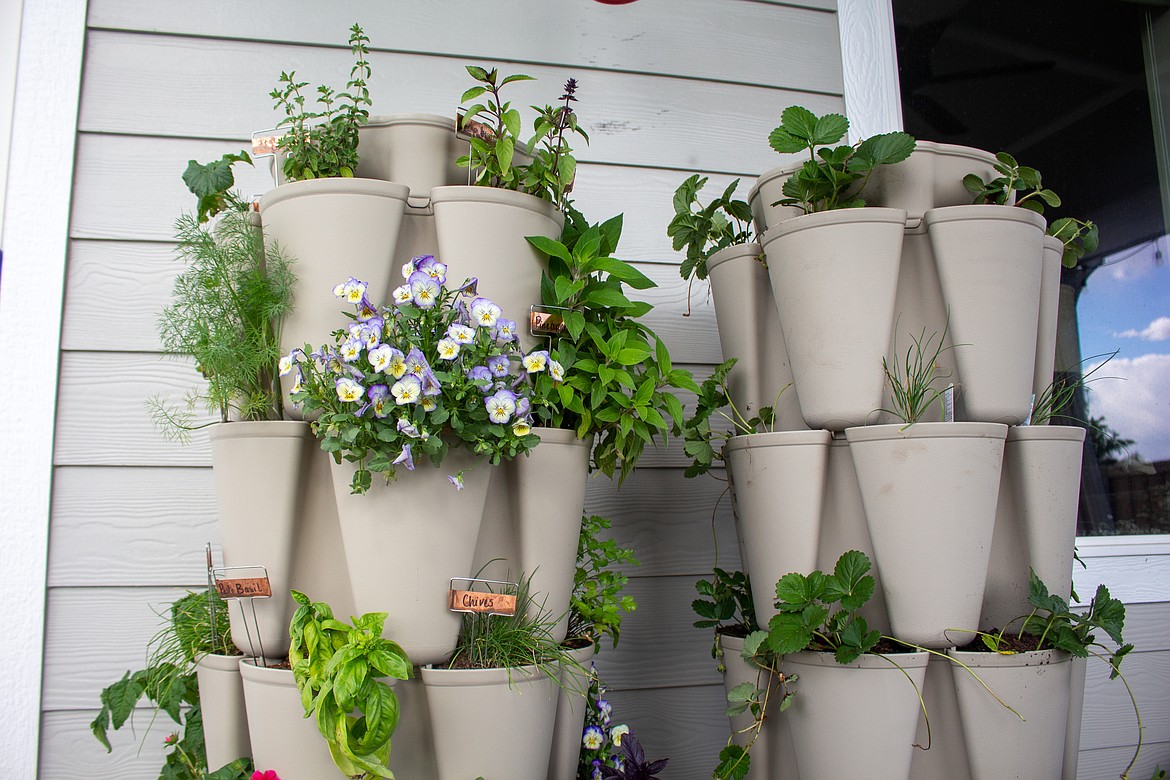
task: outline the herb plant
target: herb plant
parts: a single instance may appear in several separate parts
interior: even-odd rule
[[[941,399],[944,392],[933,386],[937,373],[939,356],[948,349],[943,347],[949,328],[949,321],[941,336],[933,334],[927,338],[925,329],[917,336],[911,336],[912,343],[906,350],[905,356],[900,363],[896,343],[892,361],[887,361],[884,355],[882,361],[887,383],[891,389],[893,410],[884,410],[900,419],[907,427],[919,421],[933,403]]]
[[[662,759],[654,761],[647,761],[643,748],[634,735],[626,733],[621,739],[621,749],[623,756],[618,768],[605,766],[601,767],[601,778],[617,778],[621,780],[659,780],[658,772],[664,769],[668,763],[670,759]]]
[[[353,619],[352,626],[335,619],[329,606],[322,602],[313,602],[304,594],[293,589],[292,594],[298,605],[290,624],[291,641],[289,659],[306,715],[314,718],[337,766],[347,778],[394,778],[388,766],[391,752],[391,738],[399,719],[398,699],[392,688],[378,678],[409,679],[413,667],[404,650],[396,643],[382,637],[387,613],[369,613]]]
[[[238,153],[226,153],[218,160],[203,164],[191,159],[182,177],[189,190],[198,198],[197,218],[199,223],[204,223],[221,212],[229,210],[241,211],[247,208],[243,202],[231,189],[235,184],[232,166],[238,162],[254,165],[250,155],[242,150]]]
[[[706,473],[719,462],[723,461],[722,446],[717,450],[714,441],[727,439],[736,434],[748,434],[771,430],[774,425],[774,407],[761,407],[758,414],[747,420],[731,401],[727,385],[728,375],[737,362],[737,358],[730,358],[718,366],[699,388],[695,412],[684,424],[684,453],[693,459],[683,474],[689,478]],[[712,427],[712,419],[721,419],[731,427]]]
[[[95,737],[110,752],[109,729],[118,730],[131,721],[137,705],[144,697],[155,706],[154,719],[161,710],[172,720],[176,728],[164,741],[168,750],[160,776],[166,780],[243,780],[251,770],[250,760],[240,759],[209,772],[206,762],[202,720],[195,666],[200,658],[209,653],[232,655],[237,652],[230,640],[230,629],[226,604],[213,593],[203,591],[189,593],[170,605],[164,625],[149,642],[146,668],[132,673],[128,671],[120,680],[104,688],[100,695],[101,708],[90,728]]]
[[[348,326],[333,332],[334,342],[312,352],[295,348],[281,360],[281,374],[297,373],[291,398],[308,412],[320,413],[311,424],[323,447],[339,464],[342,457],[359,464],[351,485],[354,493],[364,493],[371,486],[373,472],[392,480],[399,465],[413,471],[415,457],[426,456],[438,467],[451,446],[462,447],[494,465],[528,451],[540,441],[531,431],[531,392],[518,374],[521,353],[516,338],[516,322],[506,319],[498,305],[477,294],[475,279],[454,290],[446,287],[446,266],[430,255],[413,258],[402,270],[407,282],[393,292],[394,304],[378,309],[366,297],[366,283],[351,277],[333,289],[337,297],[355,307]],[[448,476],[453,484],[462,490],[461,472]]]
[[[696,174],[685,180],[675,192],[673,200],[675,215],[666,230],[675,251],[686,249],[686,256],[679,268],[680,276],[688,281],[688,317],[691,286],[696,279],[704,280],[708,277],[707,261],[713,254],[729,246],[747,243],[751,240],[751,211],[748,202],[732,199],[740,180],[733,181],[720,196],[712,200],[704,207],[699,203],[698,194],[709,180]]]
[[[729,572],[715,566],[711,580],[701,579],[696,582],[696,592],[704,598],[692,600],[692,609],[700,619],[692,624],[697,628],[703,629],[712,628],[744,636],[758,629],[748,576],[742,571]]]
[[[169,406],[157,397],[147,402],[156,424],[169,439],[187,441],[195,408],[201,401],[225,423],[231,416],[246,420],[278,420],[282,418],[281,392],[278,377],[280,319],[291,310],[291,292],[295,280],[289,259],[274,245],[266,247],[260,228],[251,222],[246,205],[234,193],[221,191],[219,205],[207,205],[200,197],[200,210],[213,215],[222,204],[226,209],[214,223],[207,224],[199,217],[185,213],[176,221],[177,257],[187,265],[174,281],[171,304],[161,312],[158,327],[163,350],[172,355],[190,354],[207,382],[202,392],[191,392],[184,406]],[[202,174],[193,178],[202,192],[209,193],[220,185],[200,184],[206,177]]]
[[[862,195],[871,175],[879,166],[897,163],[907,159],[915,147],[915,139],[904,132],[893,132],[873,136],[854,145],[832,146],[844,139],[849,127],[848,119],[837,113],[819,117],[801,106],[790,106],[783,111],[780,125],[770,133],[769,142],[773,149],[782,154],[807,152],[810,159],[783,184],[781,205],[799,207],[806,213],[866,206]]]
[[[367,59],[369,40],[356,22],[350,30],[349,44],[355,59],[345,90],[339,93],[327,85],[319,85],[316,90],[316,102],[321,109],[315,111],[307,108],[303,90],[309,83],[296,81],[296,71],[282,72],[277,86],[270,94],[276,108],[285,114],[277,128],[289,128],[278,142],[278,146],[285,154],[283,169],[286,178],[291,181],[330,177],[353,177],[358,163],[358,128],[368,122],[371,103],[368,87],[371,70]]]
[[[632,596],[620,594],[628,581],[628,576],[613,568],[619,564],[640,565],[630,549],[619,547],[613,539],[600,539],[600,533],[610,528],[612,523],[607,519],[594,515],[582,518],[573,588],[570,601],[569,637],[589,637],[598,645],[602,634],[608,634],[614,648],[618,644],[623,614],[636,610],[636,603]]]
[[[487,95],[486,99],[468,106],[460,120],[460,127],[469,137],[470,153],[459,158],[457,164],[471,169],[473,184],[529,193],[553,204],[563,210],[568,207],[567,196],[575,179],[576,165],[568,137],[576,134],[588,142],[588,135],[580,125],[571,104],[576,101],[577,82],[572,77],[566,81],[558,106],[531,107],[538,113],[533,123],[534,134],[527,143],[520,140],[523,122],[519,111],[501,97],[502,88],[509,83],[534,80],[531,76],[516,74],[500,77],[498,70],[466,65],[467,73],[478,83],[464,92],[459,103],[464,104]],[[515,166],[517,150],[531,156],[530,162]]]
[[[657,437],[681,430],[684,407],[669,389],[699,390],[690,373],[673,367],[667,348],[660,338],[639,320],[653,308],[649,303],[629,300],[623,287],[642,290],[656,285],[629,263],[614,257],[623,225],[620,215],[601,224],[582,227],[583,218],[570,220],[561,241],[534,236],[527,241],[547,256],[547,270],[541,278],[541,304],[561,310],[565,329],[550,338],[549,348],[532,353],[548,360],[549,371],[530,372],[534,387],[533,414],[545,426],[577,430],[578,437],[597,436],[593,451],[593,464],[609,477],[620,469],[619,484],[630,474],[645,448]]]

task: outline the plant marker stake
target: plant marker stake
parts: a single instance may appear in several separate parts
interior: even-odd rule
[[[943,391],[944,422],[954,422],[955,418],[954,411],[955,385],[951,384]]]
[[[221,567],[213,569],[215,587],[219,594],[225,601],[233,600],[238,602],[251,654],[254,659],[259,658],[262,666],[266,667],[266,658],[255,609],[254,600],[258,598],[271,598],[271,586],[266,567],[259,565],[245,566]],[[259,644],[261,654],[257,655],[246,613],[243,604],[244,600],[248,602],[252,616],[252,621],[256,628],[256,644]],[[234,578],[227,576],[229,572],[248,572],[254,576],[248,577],[238,577]]]
[[[512,582],[473,578],[451,577],[448,602],[449,611],[460,613],[477,613],[510,617],[516,615],[517,596],[503,593],[493,593],[490,589],[490,585],[501,585],[519,589],[519,584]],[[489,591],[460,590],[455,587],[456,581],[467,583],[468,589],[479,583],[489,586]]]
[[[216,609],[214,591],[213,561],[211,543],[207,542],[205,546],[205,552],[207,572],[206,574],[207,578],[208,602],[210,622],[210,628],[213,648],[218,646],[218,639],[216,635]]]

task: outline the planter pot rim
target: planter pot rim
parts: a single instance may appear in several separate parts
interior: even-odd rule
[[[582,438],[578,438],[575,430],[571,429],[540,427],[535,426],[530,429],[532,433],[538,435],[543,443],[566,445],[575,445],[589,447],[592,443],[592,437]]]
[[[761,242],[766,252],[768,244],[783,235],[790,235],[798,231],[845,224],[871,223],[900,225],[904,230],[907,220],[907,212],[902,209],[879,207],[864,207],[816,212],[789,218],[766,230]]]
[[[239,663],[240,673],[245,680],[253,683],[278,687],[296,687],[295,679],[291,669],[281,669],[259,666],[256,659],[244,656]]]
[[[1052,249],[1053,251],[1057,251],[1063,254],[1064,243],[1057,237],[1046,234],[1043,238],[1043,243],[1046,249]]]
[[[1014,426],[1008,429],[1007,441],[1070,441],[1083,442],[1087,430],[1078,426],[1035,425],[1027,426]]]
[[[272,438],[313,438],[309,422],[283,420],[281,421],[238,421],[216,424],[210,427],[208,437],[212,440],[220,440],[263,437]]]
[[[946,650],[948,656],[974,668],[1015,668],[1061,664],[1071,661],[1072,655],[1068,652],[1054,649],[1020,652],[1021,653],[1004,654],[987,651],[966,651],[950,648]]]
[[[746,243],[734,245],[726,247],[716,252],[707,258],[707,267],[709,271],[719,265],[742,257],[749,256],[754,257],[762,254],[762,246],[757,242],[750,242]]]
[[[976,204],[972,205],[949,206],[926,210],[922,221],[928,226],[947,222],[984,220],[1013,221],[1033,225],[1043,232],[1047,224],[1043,216],[1028,209],[1012,206],[992,204]]]
[[[943,439],[972,438],[1005,439],[1008,432],[1008,426],[998,423],[964,422],[919,422],[906,427],[901,423],[850,427],[845,429],[846,437],[850,444],[867,441],[906,439],[925,439],[938,438]]]
[[[831,432],[824,430],[799,430],[795,431],[781,431],[741,435],[731,437],[726,444],[726,451],[764,447],[822,445],[828,445],[832,437]]]
[[[803,166],[806,157],[800,153],[795,153],[787,156],[788,161],[766,171],[759,176],[749,191],[749,201],[757,198],[761,188],[777,178],[790,176]]]
[[[404,124],[411,125],[429,125],[453,131],[455,123],[453,117],[424,113],[397,113],[395,114],[370,117],[365,127],[380,127]]]
[[[404,184],[373,179],[346,177],[330,177],[285,183],[278,186],[263,195],[260,202],[261,215],[266,209],[277,203],[309,195],[365,195],[388,198],[401,201],[405,204],[409,195],[409,187]]]
[[[930,658],[930,654],[924,651],[919,651],[900,653],[888,653],[881,655],[870,653],[861,654],[854,662],[847,664],[840,664],[836,661],[834,653],[825,651],[802,651],[784,656],[782,663],[791,663],[822,667],[839,667],[843,669],[878,670],[897,670],[891,661],[904,668],[921,668],[926,666]]]
[[[239,671],[240,663],[247,657],[241,654],[230,655],[212,654],[208,653],[199,658],[197,664],[199,667],[218,671]]]
[[[446,185],[432,188],[431,193],[431,204],[458,202],[475,202],[511,205],[538,213],[563,224],[564,215],[556,206],[531,194],[485,186],[461,185]]]
[[[432,687],[453,687],[508,684],[510,675],[512,682],[536,679],[547,676],[537,665],[508,668],[501,667],[484,669],[441,669],[429,664],[419,667],[421,677],[425,685]]]

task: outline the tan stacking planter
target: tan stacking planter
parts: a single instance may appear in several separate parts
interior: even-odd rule
[[[909,774],[920,708],[918,694],[924,682],[928,653],[900,653],[882,657],[867,653],[851,664],[838,665],[832,653],[803,652],[785,656],[783,664],[784,672],[799,676],[799,693],[785,715],[790,723],[800,778],[872,777],[887,780],[906,780]]]
[[[973,173],[988,181],[998,175],[994,168],[997,158],[991,153],[970,147],[919,140],[909,158],[899,163],[879,166],[872,174],[863,195],[868,205],[905,209],[910,222],[921,220],[925,212],[933,208],[970,204],[974,195],[963,186],[963,177]]]
[[[904,210],[865,208],[815,213],[787,220],[765,233],[763,244],[773,291],[803,415],[809,428],[837,430],[874,421],[881,405],[884,386],[882,360],[889,348],[906,216]]]
[[[786,162],[761,174],[749,192],[748,200],[756,230],[760,234],[786,220],[803,214],[803,210],[795,206],[772,205],[785,197],[782,191],[784,182],[798,169],[808,157],[802,154],[785,155]]]
[[[356,465],[347,461],[332,466],[334,492],[356,614],[380,611],[389,613],[384,634],[400,644],[415,664],[436,663],[445,660],[454,648],[460,625],[460,616],[447,610],[451,578],[470,576],[491,470],[486,464],[475,465],[475,458],[463,448],[451,448],[440,467],[434,467],[427,458],[418,459],[414,472],[399,467],[396,480],[388,484],[376,475],[369,492],[356,496],[349,491]],[[446,477],[466,468],[463,490],[456,490]]]
[[[971,771],[972,780],[1058,780],[1062,774],[1071,677],[1070,655],[1062,651],[1048,650],[1005,655],[988,652],[965,652],[952,649],[947,654],[966,664],[1005,702],[1019,712],[1023,720],[998,702],[968,673],[955,673],[955,683]]]
[[[575,778],[583,742],[584,722],[588,705],[589,667],[595,654],[595,647],[591,641],[586,647],[570,651],[568,655],[582,667],[578,669],[562,664],[553,738],[548,768],[548,778]]]
[[[930,648],[952,647],[958,637],[948,636],[947,630],[978,625],[992,542],[1006,426],[987,423],[920,423],[909,426],[890,425],[850,428],[846,430],[857,474],[893,635],[904,641]]]
[[[745,780],[799,780],[788,717],[780,712],[781,689],[777,683],[773,691],[775,698],[770,701],[765,721],[755,742],[749,750],[750,768]],[[742,657],[744,638],[720,634],[717,640],[722,648],[723,682],[725,695],[743,682],[758,688],[768,676]],[[754,722],[750,711],[729,717],[733,745],[747,746],[751,739],[751,732],[745,732]]]
[[[526,352],[538,343],[529,333],[527,322],[530,306],[540,303],[540,277],[546,263],[541,253],[525,240],[526,236],[542,236],[553,239],[560,238],[564,217],[554,205],[528,194],[487,187],[463,186],[445,186],[432,189],[431,198],[438,243],[438,258],[448,266],[448,286],[457,287],[469,276],[483,280],[478,291],[502,307],[504,317],[517,321],[520,340]]]
[[[291,670],[265,668],[252,659],[246,659],[240,663],[254,766],[264,771],[271,769],[283,780],[323,780],[342,776],[332,758],[328,744],[322,736],[314,719],[305,717],[300,695]]]
[[[289,646],[288,625],[295,607],[290,596],[294,562],[300,531],[299,525],[306,460],[315,449],[309,423],[289,421],[235,422],[212,426],[210,436],[220,532],[225,566],[265,566],[269,579],[272,597],[228,604],[233,641],[242,653],[277,657],[287,653]]]
[[[1033,569],[1052,594],[1068,600],[1071,594],[1073,560],[1080,489],[1081,465],[1085,428],[1043,425],[1010,428],[1006,439],[993,543],[980,626],[981,630],[1000,629],[1013,620],[1029,614],[1029,568]]]
[[[426,691],[438,766],[437,780],[471,780],[480,776],[486,780],[546,780],[558,699],[557,682],[534,666],[505,669],[440,669],[424,666],[420,672]],[[468,738],[484,733],[492,734],[490,739]]]
[[[569,604],[573,586],[592,439],[578,439],[574,430],[539,428],[532,429],[542,442],[529,453],[493,468],[477,544],[473,571],[480,577],[513,581],[522,576],[530,576],[531,610],[557,621],[549,636],[557,644],[567,635]]]
[[[208,768],[213,771],[238,758],[252,756],[240,669],[241,656],[229,656],[208,654],[199,659],[196,669]]]
[[[776,430],[797,430],[807,428],[802,416],[773,293],[764,264],[762,247],[756,242],[724,248],[707,259],[707,264],[723,357],[739,359],[727,378],[730,399],[744,419],[754,418],[762,407],[773,407],[776,413]]]
[[[752,581],[753,599],[758,623],[764,626],[776,614],[774,584],[784,575],[791,572],[809,573],[816,568],[830,435],[828,431],[790,431],[731,437],[724,450],[732,484],[745,567]]]
[[[1037,400],[1054,380],[1056,342],[1057,337],[1063,244],[1059,239],[1046,235],[1043,240],[1043,254],[1035,366],[1032,390]]]
[[[1009,206],[979,205],[931,209],[924,217],[950,319],[950,328],[961,387],[960,400],[964,420],[1018,425],[1027,419],[1030,411],[1035,364],[1045,222],[1042,216],[1026,209]]]
[[[459,184],[467,181],[467,169],[459,168],[455,162],[467,146],[455,136],[454,118],[428,114],[409,113],[370,117],[368,123],[358,129],[360,158],[356,171],[357,176],[405,184],[409,188],[411,199],[429,199],[431,188]]]

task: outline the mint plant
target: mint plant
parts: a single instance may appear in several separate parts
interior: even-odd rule
[[[837,145],[845,136],[849,127],[848,119],[837,113],[819,117],[801,106],[791,106],[782,111],[781,124],[769,134],[769,143],[774,150],[782,154],[807,152],[810,159],[783,184],[782,192],[785,197],[777,204],[800,207],[805,213],[866,206],[862,195],[871,175],[879,166],[898,163],[908,158],[915,148],[915,139],[904,132],[893,132],[873,136],[854,145]]]
[[[295,71],[281,72],[278,84],[270,93],[276,108],[285,114],[277,128],[289,128],[278,142],[278,148],[286,153],[282,170],[289,181],[331,177],[353,177],[358,163],[358,128],[368,122],[371,103],[368,86],[371,70],[367,57],[369,40],[356,22],[350,30],[349,45],[355,61],[344,91],[340,92],[326,85],[316,87],[317,110],[307,109],[304,91],[308,82],[297,81]]]
[[[709,179],[695,174],[686,179],[674,193],[673,202],[675,214],[666,231],[675,251],[686,249],[686,255],[679,268],[680,276],[688,281],[688,309],[685,317],[690,315],[690,290],[695,280],[705,280],[708,275],[707,260],[715,253],[730,246],[747,243],[751,240],[751,211],[748,202],[732,199],[740,180],[736,179],[717,197],[704,206],[699,203],[698,195]]]
[[[328,743],[333,760],[344,776],[352,778],[394,778],[389,768],[391,737],[399,721],[399,704],[393,689],[379,678],[409,679],[413,667],[404,650],[397,643],[382,637],[387,612],[369,613],[353,619],[352,626],[334,618],[331,608],[323,602],[313,602],[303,593],[293,590],[292,595],[298,605],[290,624],[291,641],[289,659],[306,715],[314,718],[321,734]]]

